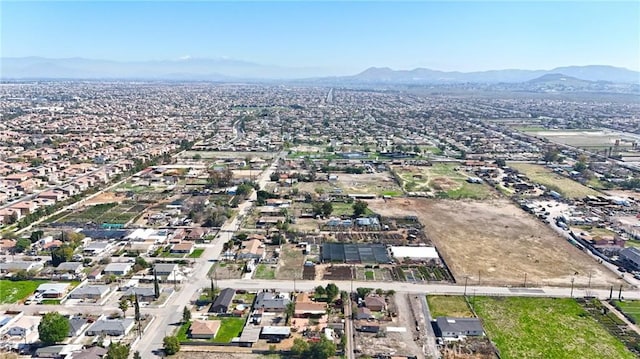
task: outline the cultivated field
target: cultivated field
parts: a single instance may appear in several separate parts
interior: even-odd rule
[[[435,163],[431,166],[399,166],[392,168],[401,179],[404,190],[408,192],[426,192],[428,196],[453,199],[485,199],[498,196],[490,187],[485,184],[475,184],[467,182],[469,176],[458,169],[459,165],[455,163]]]
[[[444,316],[455,317],[473,317],[473,316],[463,296],[427,296],[427,300],[432,318]]]
[[[485,331],[500,350],[501,358],[510,359],[546,358],[551,359],[599,358],[622,359],[635,357],[620,341],[611,335],[599,324],[577,303],[572,299],[530,298],[518,298],[514,297],[502,298],[476,297],[473,301],[475,310],[482,319]]]
[[[120,203],[114,202],[97,204],[89,206],[85,206],[78,210],[66,215],[56,218],[54,222],[74,222],[83,223],[92,222],[97,224],[104,223],[125,224],[138,215],[147,207],[144,205],[138,204],[128,201]]]
[[[553,171],[541,165],[525,163],[509,163],[508,165],[513,168],[524,174],[534,182],[541,184],[549,189],[554,190],[566,197],[573,198],[583,198],[588,195],[599,196],[598,192],[577,182],[552,172]]]
[[[605,286],[615,283],[621,283],[614,275],[585,254],[560,237],[548,227],[506,200],[496,200],[481,202],[423,199],[393,199],[385,201],[380,200],[368,201],[370,208],[381,215],[394,217],[412,215],[416,215],[425,227],[425,233],[433,242],[449,267],[458,282],[463,281],[465,276],[469,276],[469,282],[476,284],[480,275],[481,284],[501,284],[522,285],[527,272],[527,285],[554,285],[569,286],[573,276],[577,285],[587,285],[589,273],[592,274],[592,285]]]

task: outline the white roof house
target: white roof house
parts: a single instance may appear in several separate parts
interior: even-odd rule
[[[393,257],[398,258],[424,259],[438,259],[439,257],[435,247],[419,246],[392,246],[390,247]]]

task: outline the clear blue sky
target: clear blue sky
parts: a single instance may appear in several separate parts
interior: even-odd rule
[[[78,57],[114,60],[164,60],[185,57],[226,57],[264,64],[303,67],[319,67],[336,72],[348,73],[374,66],[408,69],[420,66],[436,69],[465,71],[509,68],[544,69],[568,65],[604,64],[640,70],[640,2],[554,2],[548,1],[526,2],[355,2],[168,2],[164,1],[132,2],[124,1],[112,2],[90,1],[56,2],[4,1],[0,2],[1,20],[1,55],[7,57],[35,56],[52,57]]]

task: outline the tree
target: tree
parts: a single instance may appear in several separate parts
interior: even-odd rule
[[[319,216],[323,214],[323,207],[322,203],[318,202],[314,202],[312,205],[312,212],[314,216]]]
[[[52,258],[51,260],[52,266],[57,267],[61,263],[70,261],[72,259],[74,250],[71,246],[67,244],[63,244],[63,245],[53,250],[51,254]]]
[[[133,359],[142,359],[142,358],[139,351],[135,351],[137,352],[134,352]]]
[[[366,202],[359,200],[353,204],[354,216],[360,216],[366,213],[367,209],[368,209],[368,205]]]
[[[551,148],[546,151],[543,156],[543,160],[547,163],[552,162],[556,162],[558,159],[559,153],[558,149],[554,148]]]
[[[154,268],[154,295],[155,299],[158,299],[160,295],[160,290],[158,281],[157,274],[156,270]]]
[[[26,238],[21,238],[16,241],[15,245],[14,250],[17,253],[22,253],[26,250],[30,248],[31,244],[32,244],[30,240]]]
[[[326,286],[325,290],[327,297],[327,302],[330,303],[338,296],[339,292],[339,288],[333,283],[330,283]]]
[[[312,359],[327,359],[335,356],[336,352],[336,345],[331,341],[326,338],[327,337],[322,336],[321,340],[313,343],[309,345],[309,348],[305,356],[306,357]]]
[[[126,298],[122,298],[119,303],[119,309],[122,310],[123,314],[123,317],[126,317],[126,312],[129,307],[129,300]]]
[[[586,163],[581,161],[574,163],[574,170],[578,172],[582,173],[586,171],[588,167]]]
[[[326,291],[324,287],[320,286],[317,286],[315,289],[314,296],[316,299],[318,298],[326,295]]]
[[[304,355],[308,350],[309,349],[309,345],[305,340],[300,338],[295,338],[292,346],[290,350],[292,354],[299,357]]]
[[[371,288],[366,288],[360,287],[356,289],[356,292],[359,298],[365,298],[368,294],[372,292],[374,290]]]
[[[109,345],[106,357],[106,359],[127,359],[129,355],[130,348],[129,345],[127,345],[115,342],[111,342]]]
[[[286,307],[285,312],[285,313],[287,317],[287,325],[293,316],[295,312],[295,302],[289,302]]]
[[[186,323],[190,321],[191,317],[191,312],[186,305],[183,309],[183,314],[182,318],[184,323]]]
[[[134,318],[136,322],[139,322],[141,320],[140,305],[139,307],[138,297],[136,294],[132,294],[134,306]]]
[[[41,230],[36,230],[38,231],[33,231],[30,236],[30,240],[33,244],[34,243],[40,240],[44,236],[44,232]]]
[[[49,312],[44,315],[38,327],[38,330],[40,341],[47,345],[55,344],[62,341],[67,337],[69,330],[69,319],[57,312]]]
[[[506,166],[506,161],[503,159],[501,158],[499,158],[495,160],[495,163],[497,166],[502,168]]]
[[[180,343],[177,337],[175,336],[165,336],[163,340],[163,346],[164,352],[168,355],[173,355],[177,353],[180,349]]]
[[[330,215],[332,213],[333,209],[332,203],[330,202],[324,202],[322,205],[321,210],[322,208],[322,213],[325,217]]]

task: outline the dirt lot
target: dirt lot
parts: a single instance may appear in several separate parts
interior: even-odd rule
[[[282,247],[280,258],[276,272],[276,279],[289,279],[300,278],[302,277],[303,265],[305,257],[302,253],[302,248],[296,247],[295,245],[287,244]]]
[[[384,216],[397,216],[416,215],[425,226],[425,231],[437,247],[458,282],[468,275],[471,281],[478,281],[478,272],[482,284],[499,284],[522,285],[526,272],[528,284],[537,286],[548,285],[570,285],[571,279],[575,274],[575,285],[586,285],[590,271],[592,275],[591,284],[595,286],[606,286],[613,283],[618,283],[618,279],[611,273],[592,259],[560,237],[548,227],[506,200],[494,200],[482,202],[421,199],[396,199],[385,201],[368,201],[370,208]]]
[[[106,203],[110,203],[117,202],[119,203],[126,199],[123,193],[108,192],[104,192],[84,202],[85,205],[90,205]]]

